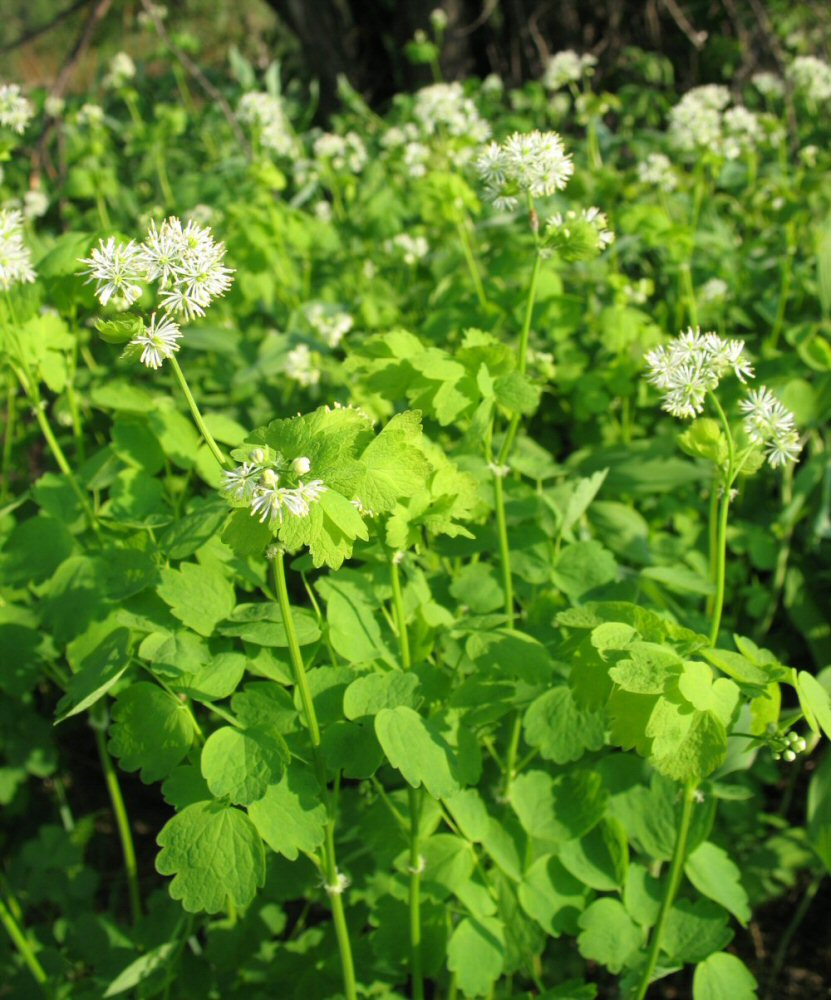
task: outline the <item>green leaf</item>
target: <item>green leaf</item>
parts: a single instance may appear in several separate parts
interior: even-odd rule
[[[343,707],[344,714],[347,719],[354,720],[378,714],[383,709],[389,709],[404,706],[414,709],[418,707],[419,697],[415,694],[420,684],[419,678],[413,673],[404,673],[396,671],[385,673],[371,673],[355,679],[344,692]]]
[[[643,944],[643,932],[634,922],[618,899],[604,897],[594,901],[580,916],[578,921],[581,931],[577,940],[580,952],[585,958],[599,962],[613,973],[618,973],[640,956]]]
[[[728,455],[727,441],[723,431],[718,421],[710,418],[698,418],[688,429],[679,435],[678,440],[679,445],[685,452],[693,457],[699,457],[711,462],[720,467],[726,463]]]
[[[601,891],[615,891],[623,886],[627,871],[629,854],[626,828],[614,818],[604,817],[601,822],[581,838],[572,840],[561,846],[558,857],[565,868],[585,885]]]
[[[365,467],[365,473],[357,492],[368,509],[378,512],[390,512],[401,499],[412,496],[423,489],[424,483],[431,471],[431,466],[420,447],[421,439],[421,414],[417,411],[406,411],[393,417],[377,436],[369,443],[361,455],[360,460]]]
[[[597,541],[579,541],[566,546],[554,565],[552,572],[554,583],[573,601],[583,600],[595,590],[614,581],[617,577],[617,565],[612,554]]]
[[[725,727],[729,725],[739,700],[740,690],[734,682],[726,678],[720,678],[714,681],[711,668],[706,664],[696,661],[686,661],[678,685],[680,694],[699,711],[713,713]]]
[[[627,658],[620,660],[609,669],[609,675],[618,686],[628,692],[638,694],[662,694],[670,680],[679,676],[684,667],[683,660],[672,650],[657,643],[633,642],[626,647]]]
[[[465,917],[456,926],[447,946],[447,965],[449,970],[455,974],[458,986],[465,997],[475,997],[488,994],[503,970],[505,957],[505,937],[502,923],[494,917]]]
[[[86,654],[77,666],[77,672],[69,678],[65,695],[61,698],[56,707],[56,724],[81,712],[95,704],[121,677],[129,665],[129,655],[130,631],[125,628],[116,628],[104,637],[93,650]]]
[[[547,772],[532,770],[519,775],[511,786],[511,804],[528,836],[556,844],[584,835],[599,822],[605,809],[606,794],[599,774],[585,770],[575,770],[554,779]]]
[[[806,671],[799,671],[796,686],[798,698],[807,722],[815,733],[822,732],[831,740],[831,696],[823,685],[812,675]]]
[[[188,752],[195,736],[194,724],[187,707],[155,684],[141,681],[133,684],[118,696],[112,710],[113,723],[110,729],[110,750],[120,761],[122,768],[129,772],[141,770],[141,778],[146,784],[165,778]]]
[[[393,708],[383,708],[375,717],[375,731],[386,756],[392,766],[399,770],[407,782],[414,787],[424,786],[435,799],[452,795],[460,789],[453,749],[439,732],[416,712],[404,705]]]
[[[203,636],[210,636],[219,622],[229,617],[235,606],[234,588],[223,576],[220,568],[216,565],[206,566],[194,563],[182,563],[178,569],[167,568],[161,572],[162,581],[156,590],[164,602],[169,605],[174,616]]]
[[[171,897],[180,900],[185,911],[215,913],[227,908],[229,901],[242,910],[251,903],[257,891],[265,883],[265,854],[261,840],[252,822],[241,810],[216,802],[198,802],[187,807],[166,823],[156,840],[162,849],[155,862],[159,874],[175,876],[169,887]]]
[[[71,554],[74,546],[73,538],[63,523],[51,517],[40,515],[19,522],[6,537],[0,561],[0,569],[5,586],[33,583],[39,583],[49,578]]]
[[[581,479],[571,486],[561,516],[559,531],[563,534],[568,534],[587,510],[599,491],[606,478],[608,470],[604,469],[597,472],[586,478]]]
[[[190,764],[175,767],[168,777],[162,782],[162,794],[165,801],[180,811],[193,803],[211,800],[211,793],[199,769]]]
[[[577,918],[585,908],[589,894],[589,888],[572,875],[555,855],[544,855],[536,860],[524,874],[518,888],[519,902],[525,912],[540,924],[545,931],[555,937],[563,933],[576,935],[578,930]]]
[[[826,755],[824,759],[811,778],[808,791],[807,812],[807,832],[809,841],[828,871],[831,872],[831,755]]]
[[[678,705],[664,698],[660,698],[653,709],[646,727],[646,735],[652,739],[650,762],[663,774],[680,782],[699,781],[711,773],[725,761],[727,753],[727,735],[724,723],[712,712],[691,710],[688,705]]]
[[[755,979],[745,964],[736,956],[722,951],[711,955],[697,966],[693,980],[693,1000],[756,1000],[757,995]]]
[[[370,584],[357,574],[347,571],[317,581],[316,587],[327,603],[326,616],[329,629],[329,639],[335,651],[351,663],[359,663],[380,659],[392,659],[392,655],[383,638],[379,621],[380,614]]]
[[[279,782],[268,786],[264,796],[248,806],[248,813],[261,837],[273,850],[291,860],[296,860],[300,852],[313,853],[324,840],[326,820],[326,808],[320,798],[320,793],[317,783],[312,775],[296,767],[290,767]]]
[[[281,736],[252,729],[242,731],[229,726],[214,731],[208,738],[201,753],[201,770],[211,792],[217,798],[228,797],[234,805],[248,805],[262,798],[269,786],[278,782],[290,758],[288,748]]]
[[[217,628],[218,634],[238,637],[246,642],[265,647],[287,648],[289,644],[280,609],[275,603],[262,602],[255,604],[243,604],[237,605],[224,623]],[[321,633],[315,616],[310,610],[301,608],[292,608],[292,616],[296,637],[300,646],[313,644],[320,639]]]
[[[741,872],[725,850],[710,842],[703,842],[686,859],[684,871],[692,884],[701,894],[723,906],[745,926],[751,915],[747,893],[741,883]]]
[[[110,344],[119,345],[126,343],[144,332],[145,326],[143,317],[133,314],[128,313],[108,319],[98,318],[94,319],[94,325],[101,339]]]
[[[559,686],[545,692],[534,700],[525,712],[523,726],[526,741],[530,746],[539,748],[542,757],[558,764],[565,764],[579,759],[588,750],[598,750],[603,746],[606,726],[605,713],[580,709],[575,702],[571,689],[565,686]]]
[[[671,909],[667,919],[662,947],[672,961],[680,964],[701,962],[709,955],[727,945],[733,937],[732,931],[727,927],[728,915],[723,908],[705,899],[699,899],[695,901],[680,900]]]
[[[171,954],[177,946],[177,941],[168,941],[157,947],[152,949],[132,962],[117,975],[109,984],[103,995],[104,1000],[110,997],[116,996],[139,985],[156,972],[167,967]]]
[[[272,534],[267,525],[260,523],[258,519],[252,516],[250,510],[246,509],[233,510],[220,539],[231,548],[235,554],[241,557],[252,555],[262,555],[267,547],[272,541]]]
[[[340,719],[326,726],[322,738],[322,747],[325,761],[330,772],[336,775],[340,770],[346,778],[365,779],[371,777],[383,762],[383,753],[371,726]]]

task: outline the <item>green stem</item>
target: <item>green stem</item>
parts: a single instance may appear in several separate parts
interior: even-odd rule
[[[710,642],[713,647],[717,643],[723,610],[726,578],[726,541],[731,492],[736,473],[735,462],[735,449],[731,430],[723,409],[714,393],[708,391],[708,396],[716,410],[727,441],[728,457],[726,473],[723,478],[722,494],[719,500],[719,506],[716,533],[715,559],[711,558],[711,564],[715,564],[715,578],[716,592],[712,607]]]
[[[186,380],[183,372],[175,356],[171,356],[169,360],[190,408],[194,420],[204,440],[215,459],[223,469],[231,468],[206,425]]]
[[[141,899],[135,850],[128,816],[117,775],[106,745],[106,739],[102,730],[94,726],[96,742],[104,776],[120,839],[127,882],[132,921],[135,926],[142,917]]]
[[[776,995],[775,988],[786,960],[789,948],[796,933],[807,914],[824,878],[824,873],[818,873],[808,886],[790,922],[781,937],[772,961],[771,968],[767,978],[767,985],[766,1000],[773,1000]]]
[[[695,783],[691,782],[685,786],[681,817],[666,883],[657,921],[653,929],[645,965],[637,988],[633,996],[633,1000],[643,1000],[647,991],[658,960],[665,926],[682,878],[684,864],[686,857],[687,845],[697,787]]]
[[[503,582],[503,588],[505,603],[505,613],[507,617],[509,627],[513,627],[515,621],[513,589],[510,556],[510,548],[507,525],[502,471],[501,467],[494,471],[494,486],[498,536]]]
[[[691,269],[691,265],[690,261],[683,261],[680,266],[680,275],[690,323],[691,327],[698,327],[699,323],[698,318],[697,302],[692,281]]]
[[[51,994],[48,985],[48,977],[37,957],[30,942],[10,910],[2,899],[0,899],[0,921],[29,969],[33,977],[47,996]]]
[[[474,286],[479,304],[482,308],[487,307],[488,303],[479,269],[475,257],[471,238],[465,221],[461,220],[457,222],[457,227],[463,252],[471,279]]]
[[[527,354],[531,324],[542,260],[540,253],[536,251],[533,269],[529,287],[523,324],[521,332],[518,354],[518,369],[521,374],[525,373],[527,366]]]
[[[9,370],[7,380],[6,418],[5,422],[2,461],[2,482],[0,486],[1,494],[3,501],[11,495],[10,486],[11,461],[14,441],[17,406],[17,384],[13,373]]]
[[[503,797],[505,801],[509,800],[511,791],[512,783],[517,772],[517,759],[521,735],[522,723],[522,714],[518,711],[514,718],[508,752],[505,764]]]
[[[283,548],[277,547],[272,561],[274,570],[275,588],[286,634],[295,684],[300,694],[301,702],[310,737],[314,770],[327,806],[327,820],[325,842],[322,849],[325,884],[331,907],[339,950],[346,1000],[357,1000],[357,990],[351,944],[342,900],[343,886],[337,868],[334,836],[335,816],[334,804],[329,796],[325,766],[321,749],[321,734],[313,699],[299,645],[291,609],[286,578]]]
[[[776,314],[767,345],[772,349],[776,349],[783,326],[786,308],[790,292],[793,269],[793,261],[795,249],[795,237],[793,224],[789,224],[786,230],[786,253],[782,262],[780,289]]]
[[[411,992],[412,1000],[423,1000],[424,996],[421,947],[420,885],[423,862],[420,853],[420,803],[418,791],[408,785],[409,827],[409,917]],[[390,559],[390,576],[393,594],[393,605],[402,669],[406,671],[411,669],[411,656],[400,579],[399,564],[394,553]]]

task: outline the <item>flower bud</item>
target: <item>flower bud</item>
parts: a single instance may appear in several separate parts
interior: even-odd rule
[[[306,475],[311,470],[311,463],[308,457],[301,456],[294,459],[292,463],[292,471],[298,476]]]

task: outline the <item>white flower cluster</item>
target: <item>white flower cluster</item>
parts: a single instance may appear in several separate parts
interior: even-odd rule
[[[423,88],[417,92],[413,112],[424,133],[428,135],[444,134],[467,139],[473,143],[483,143],[490,135],[490,126],[481,116],[473,101],[465,95],[460,82],[439,83]]]
[[[289,156],[294,153],[296,144],[289,121],[284,109],[282,101],[277,97],[267,92],[248,92],[241,97],[237,110],[237,117],[242,123],[254,126],[259,130],[259,139],[263,146],[282,156]]]
[[[307,388],[319,384],[321,372],[318,366],[318,354],[313,355],[309,347],[305,344],[301,343],[288,352],[285,362],[284,371],[285,375],[303,387]]]
[[[317,160],[327,162],[335,172],[347,171],[357,175],[363,170],[369,160],[366,148],[360,137],[352,130],[342,136],[332,133],[324,133],[317,138],[314,143],[314,155]]]
[[[524,194],[536,198],[550,195],[566,186],[573,172],[573,164],[570,154],[567,154],[559,134],[535,130],[529,133],[514,133],[502,144],[491,142],[476,161],[476,168],[486,187],[485,194],[497,208],[509,210],[517,206],[519,196]]]
[[[4,126],[19,134],[23,134],[28,124],[34,115],[34,109],[31,103],[22,95],[20,86],[16,84],[0,84],[0,125]]]
[[[769,71],[762,71],[755,74],[751,77],[751,83],[762,96],[772,99],[777,99],[783,97],[785,93],[785,84],[781,77],[776,74]]]
[[[710,84],[694,88],[685,94],[669,112],[669,137],[674,147],[685,152],[715,152],[727,159],[736,159],[745,151],[752,150],[767,136],[759,117],[740,104],[728,108],[731,99],[728,89],[721,85]],[[774,143],[777,138],[773,129],[767,137]]]
[[[584,76],[592,76],[598,60],[591,54],[579,54],[572,50],[564,50],[553,55],[548,61],[542,78],[542,82],[545,88],[552,91],[558,90],[571,83],[579,83]]]
[[[392,152],[400,151],[405,171],[411,177],[421,177],[426,175],[431,153],[429,146],[419,140],[422,134],[415,123],[407,123],[402,126],[391,126],[381,139],[381,145],[386,149]]]
[[[16,210],[0,210],[0,286],[5,292],[15,283],[30,283],[35,281],[36,274],[32,266],[30,252],[24,243],[22,230],[23,222],[22,214]]]
[[[719,302],[723,301],[727,296],[729,289],[727,283],[719,278],[715,277],[708,280],[698,291],[698,299],[699,303],[704,304]]]
[[[767,387],[761,387],[756,390],[751,390],[740,404],[741,411],[745,414],[744,429],[751,441],[763,448],[769,464],[774,468],[796,460],[801,449],[793,413],[786,408]]]
[[[335,348],[339,345],[343,338],[352,328],[354,324],[353,318],[350,314],[335,307],[322,303],[311,303],[304,308],[305,317],[313,331],[331,348]]]
[[[831,65],[815,56],[800,56],[795,58],[788,70],[788,75],[796,90],[806,96],[814,102],[822,102],[831,100]]]
[[[311,470],[311,463],[308,457],[300,456],[289,462],[271,448],[261,447],[252,449],[247,460],[232,470],[224,472],[220,491],[227,500],[237,507],[250,507],[251,515],[258,518],[261,523],[282,524],[286,513],[298,518],[304,518],[309,515],[311,507],[327,489],[322,480],[318,479],[307,481],[303,479]]]
[[[722,378],[730,371],[743,382],[753,377],[753,369],[744,352],[744,342],[740,340],[725,340],[711,332],[703,334],[697,329],[690,328],[668,344],[649,352],[644,356],[648,366],[648,380],[664,392],[662,408],[678,418],[693,418],[702,412],[707,394],[715,390]]]
[[[638,164],[637,170],[638,178],[642,183],[652,185],[667,193],[671,192],[677,187],[678,181],[677,175],[670,159],[664,153],[650,153],[643,161]]]
[[[115,54],[110,61],[107,73],[102,81],[104,87],[110,89],[122,89],[136,74],[136,67],[134,61],[127,53],[122,51]]]
[[[399,233],[384,243],[384,248],[387,252],[401,257],[406,265],[413,266],[429,254],[429,244],[423,236],[412,236],[407,233]]]
[[[178,315],[184,322],[203,315],[214,299],[223,295],[232,283],[232,270],[224,266],[225,245],[215,242],[209,229],[190,220],[184,227],[179,217],[169,217],[159,226],[151,222],[145,240],[138,245],[134,240],[124,244],[111,237],[92,250],[90,257],[81,260],[87,267],[88,281],[96,281],[96,294],[102,306],[113,300],[127,308],[141,296],[143,283],[158,282],[159,302],[164,313],[157,323],[153,313],[149,327],[127,345],[126,354],[141,353],[141,361],[150,368],[157,368],[178,349],[179,325],[173,317]]]
[[[104,123],[104,110],[100,105],[87,102],[78,111],[76,115],[76,124],[83,127],[96,128],[101,127]]]
[[[707,394],[715,390],[723,377],[731,372],[742,382],[754,377],[753,368],[746,355],[744,342],[740,340],[726,340],[711,332],[703,334],[691,328],[668,344],[647,353],[648,380],[664,392],[662,408],[678,418],[694,418],[702,412]],[[774,468],[796,460],[801,450],[793,414],[765,387],[749,391],[738,407],[745,415],[743,425],[749,440],[763,449],[769,464]]]

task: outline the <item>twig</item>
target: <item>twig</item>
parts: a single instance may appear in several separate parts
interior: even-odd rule
[[[229,103],[219,89],[215,87],[198,66],[188,55],[174,44],[162,21],[156,12],[150,0],[141,0],[144,10],[153,23],[160,37],[176,59],[182,66],[196,81],[205,92],[220,108],[240,146],[249,160],[252,158],[252,151],[247,139],[239,124]]]
[[[699,51],[703,48],[708,36],[708,31],[697,31],[687,18],[684,12],[675,0],[661,0],[662,4],[673,19],[678,27],[688,39],[695,49]]]
[[[88,5],[93,0],[78,0],[59,13],[47,23],[36,28],[25,31],[14,41],[0,46],[0,54],[6,53],[26,44],[50,31],[67,18],[80,9]]]

